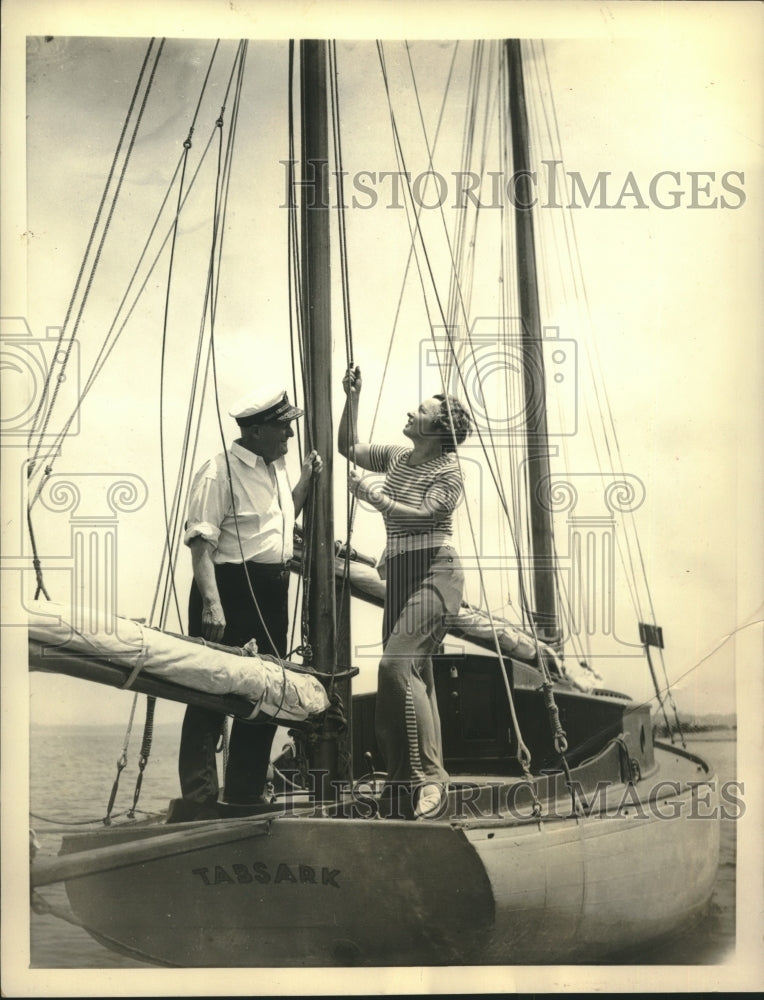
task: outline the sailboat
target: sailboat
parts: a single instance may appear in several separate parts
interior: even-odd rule
[[[276,720],[294,734],[294,767],[268,803],[210,820],[168,824],[163,816],[135,817],[64,837],[59,856],[32,861],[32,893],[61,881],[79,923],[103,946],[153,964],[177,967],[266,967],[542,964],[590,962],[635,950],[687,926],[707,905],[717,870],[719,823],[692,821],[698,783],[715,787],[708,763],[687,751],[679,735],[667,745],[655,740],[651,706],[599,685],[584,656],[566,652],[578,611],[561,620],[563,597],[575,609],[583,606],[581,571],[570,573],[572,594],[561,594],[545,381],[547,352],[539,300],[529,134],[521,42],[492,46],[493,107],[507,110],[503,145],[514,183],[512,255],[517,278],[517,321],[513,330],[490,328],[487,335],[517,350],[523,433],[501,443],[521,471],[513,485],[528,504],[527,541],[512,566],[520,581],[523,621],[514,622],[473,601],[449,622],[449,637],[435,664],[445,763],[451,778],[443,808],[432,819],[380,818],[375,800],[385,770],[374,738],[374,691],[353,694],[355,645],[350,638],[350,599],[381,605],[385,590],[374,560],[336,538],[332,476],[337,466],[331,404],[339,376],[332,369],[331,216],[344,197],[328,188],[329,114],[338,112],[335,47],[325,41],[300,42],[301,154],[284,156],[288,169],[300,162],[300,181],[290,176],[288,215],[300,308],[308,444],[327,462],[292,568],[304,581],[305,640],[293,663],[196,642],[182,635],[78,602],[72,611],[46,599],[39,564],[29,623],[30,665],[171,700],[206,705],[242,718]],[[451,290],[434,345],[434,371],[464,394],[464,366],[485,328],[474,322],[455,262]],[[656,671],[664,640],[655,621],[642,621],[639,636],[661,710],[668,703]],[[423,221],[412,206],[411,241],[425,261]],[[469,258],[477,222],[464,215],[461,251]],[[470,142],[479,130],[476,96],[466,106]],[[476,82],[488,53],[479,43],[470,63]],[[399,132],[392,126],[402,178],[409,172]],[[521,522],[514,500],[503,500],[507,518]],[[335,130],[335,175],[342,177],[341,148]],[[478,334],[453,343],[452,331],[466,328]],[[230,78],[244,74],[243,46]],[[377,50],[386,87],[388,70],[382,45]],[[176,538],[169,538],[168,564],[177,553]],[[224,169],[217,180],[222,193],[228,180]],[[428,144],[428,174],[436,174]],[[481,388],[486,410],[495,405]]]

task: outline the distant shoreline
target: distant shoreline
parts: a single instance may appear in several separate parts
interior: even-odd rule
[[[737,737],[737,732],[736,728],[725,728],[705,731],[683,731],[685,739],[692,742],[699,741],[713,742],[714,741],[736,741]],[[661,737],[662,740],[667,737]]]
[[[737,741],[737,726],[715,726],[705,729],[683,726],[682,731],[685,740],[689,742],[707,741],[712,742]],[[29,730],[42,731],[64,730],[71,733],[78,730],[89,732],[97,730],[110,730],[123,732],[125,728],[124,723],[42,723],[33,721]],[[181,722],[161,722],[154,725],[155,730],[179,732]],[[669,742],[670,738],[664,727],[656,727],[654,731],[655,738],[662,742]]]
[[[717,741],[734,741],[737,737],[737,727],[728,725],[709,725],[705,727],[701,724],[694,725],[682,723],[682,734],[686,740]],[[669,741],[669,734],[667,728],[663,725],[654,727],[654,734],[656,739],[663,741]]]

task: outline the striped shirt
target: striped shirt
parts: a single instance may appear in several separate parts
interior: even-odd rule
[[[432,513],[431,522],[397,513],[384,514],[387,536],[386,560],[404,552],[439,546],[450,541],[453,530],[453,511],[462,495],[462,479],[455,453],[447,453],[419,465],[408,465],[412,450],[404,447],[370,444],[369,449],[369,465],[371,472],[386,473],[383,492],[395,501],[417,508],[424,507]]]

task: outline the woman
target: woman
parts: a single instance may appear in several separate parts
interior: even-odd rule
[[[339,429],[338,451],[364,470],[386,474],[382,487],[350,470],[347,484],[352,495],[378,509],[385,519],[387,538],[385,561],[387,583],[383,627],[383,656],[379,665],[375,723],[377,740],[387,768],[387,781],[383,795],[383,811],[396,816],[399,805],[404,815],[419,818],[436,815],[442,805],[448,775],[443,766],[440,725],[433,678],[432,654],[436,652],[446,631],[445,616],[459,612],[464,578],[458,555],[451,544],[452,514],[462,494],[462,479],[455,452],[470,430],[470,417],[454,397],[437,395],[423,401],[408,417],[403,433],[411,440],[411,448],[357,442],[358,407],[362,381],[358,366],[347,371],[342,383],[347,397]]]

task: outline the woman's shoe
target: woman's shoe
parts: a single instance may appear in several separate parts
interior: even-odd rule
[[[419,787],[414,809],[414,819],[419,820],[440,818],[446,799],[444,786],[434,783],[427,783]]]

